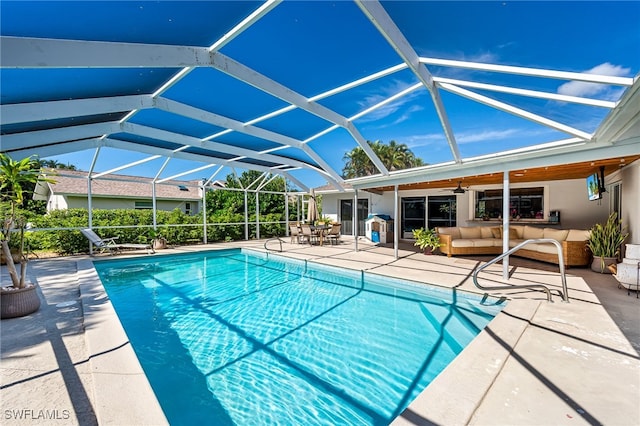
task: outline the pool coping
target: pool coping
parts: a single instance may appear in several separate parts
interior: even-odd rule
[[[91,259],[84,259],[76,261],[81,303],[84,315],[85,329],[85,339],[87,346],[94,386],[93,396],[98,424],[137,424],[168,425],[169,423],[133,349],[126,333],[99,278]]]

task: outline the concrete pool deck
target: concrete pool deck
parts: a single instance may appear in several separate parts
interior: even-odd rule
[[[392,424],[396,425],[463,424],[494,425],[589,424],[640,425],[640,299],[618,287],[613,277],[581,268],[567,270],[570,303],[563,303],[556,294],[551,304],[540,291],[518,290],[490,293],[510,299],[508,305],[489,325],[421,394]],[[97,277],[89,256],[70,257],[36,260],[29,263],[29,277],[40,286],[42,306],[38,312],[26,317],[1,321],[0,410],[3,425],[61,424],[163,424],[167,422]],[[284,256],[418,281],[458,290],[481,293],[471,282],[471,272],[481,262],[491,258],[449,258],[442,256],[425,256],[408,244],[401,244],[398,261],[394,259],[393,248],[376,246],[363,239],[358,241],[360,251],[353,252],[353,239],[344,238],[340,246],[313,246],[282,243]],[[509,284],[545,283],[556,289],[561,289],[559,275],[553,265],[513,258]],[[243,242],[182,247],[158,252],[155,256],[188,251],[241,247],[264,250],[264,241]],[[481,283],[501,283],[502,265],[494,265],[481,274]],[[278,249],[278,241],[271,241],[268,247]]]

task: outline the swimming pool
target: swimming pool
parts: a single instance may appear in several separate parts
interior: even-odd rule
[[[170,424],[350,424],[387,424],[401,412],[503,307],[491,301],[482,304],[479,297],[361,272],[329,267],[246,250],[235,249],[192,254],[96,261],[95,267]]]

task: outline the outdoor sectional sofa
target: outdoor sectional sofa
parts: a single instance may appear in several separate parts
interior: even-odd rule
[[[502,243],[502,226],[478,226],[476,227],[441,227],[437,228],[441,244],[440,251],[450,257],[454,255],[476,255],[493,254],[497,255],[503,252]],[[561,243],[563,250],[565,266],[585,266],[590,263],[591,255],[587,247],[587,241],[590,231],[575,229],[564,230],[546,227],[542,228],[526,225],[510,225],[509,236],[509,247],[511,248],[528,239],[534,239],[547,238],[554,239]],[[512,254],[516,256],[558,264],[557,247],[552,243],[531,243]]]

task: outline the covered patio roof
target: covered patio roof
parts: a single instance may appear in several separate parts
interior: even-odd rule
[[[302,191],[328,183],[341,192],[345,182],[341,175],[343,155],[359,145],[377,166],[380,175],[347,181],[356,188],[372,188],[458,178],[600,160],[629,161],[640,154],[639,38],[640,6],[636,3],[588,2],[579,6],[550,3],[430,2],[238,2],[234,1],[28,2],[1,1],[1,151],[17,158],[35,154],[42,158],[61,158],[81,151],[88,160],[79,168],[103,175],[123,170],[160,180],[176,178],[213,180],[225,170],[253,170],[282,175]],[[388,171],[366,143],[369,139],[406,143],[428,166],[412,170]],[[591,25],[580,26],[580,14],[587,12],[602,17],[598,34]],[[569,30],[565,20],[570,18],[577,23]]]

